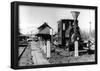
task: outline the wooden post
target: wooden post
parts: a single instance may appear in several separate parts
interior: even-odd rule
[[[43,46],[43,41],[41,37],[40,38],[40,47],[43,51],[44,53]]]
[[[47,42],[43,41],[43,48],[45,55],[46,53],[46,49],[47,47],[45,43]]]
[[[47,40],[47,58],[50,58],[51,54],[50,56],[51,53],[50,46],[50,40]]]
[[[42,45],[41,36],[40,39],[40,47],[42,50]]]
[[[75,52],[74,50],[75,56],[75,57],[79,56],[78,51],[78,41],[76,41],[74,42],[74,46]]]

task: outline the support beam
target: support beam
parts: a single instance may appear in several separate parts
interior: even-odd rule
[[[50,58],[51,56],[51,51],[50,46],[50,42],[51,41],[47,40],[47,58]]]
[[[78,49],[78,41],[76,41],[74,42],[74,46],[75,52],[74,50],[75,56],[75,57],[79,56]]]

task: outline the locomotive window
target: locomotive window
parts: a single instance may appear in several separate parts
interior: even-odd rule
[[[63,30],[65,30],[65,23],[63,23]]]

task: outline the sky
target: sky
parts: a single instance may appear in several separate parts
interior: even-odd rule
[[[78,23],[81,30],[88,32],[90,31],[90,21],[91,23],[91,30],[94,30],[95,28],[95,11],[90,9],[84,9],[68,8],[64,8],[50,7],[46,7],[34,6],[30,6],[20,5],[19,8],[19,28],[21,33],[24,34],[34,34],[38,32],[37,27],[38,27],[44,23],[45,22],[47,22],[49,26],[53,28],[54,31],[52,32],[57,32],[57,28],[58,24],[57,22],[62,19],[73,19],[71,12],[72,11],[79,11],[80,13],[78,17],[78,19],[79,23]]]

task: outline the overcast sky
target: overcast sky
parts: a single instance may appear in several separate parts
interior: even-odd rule
[[[67,8],[63,8],[51,7],[47,7],[33,6],[29,6],[21,5],[19,8],[19,28],[21,33],[24,34],[36,33],[37,31],[37,27],[38,27],[44,23],[45,22],[47,22],[49,26],[50,26],[55,30],[53,31],[57,31],[57,27],[58,25],[57,21],[59,21],[61,19],[73,19],[71,12],[72,11],[79,11],[80,13],[79,17],[78,18],[79,23],[78,23],[81,30],[83,30],[87,32],[89,32],[90,28],[90,26],[89,22],[91,21],[91,30],[94,30],[95,26],[94,28],[95,22],[95,14],[94,10],[84,9]]]

